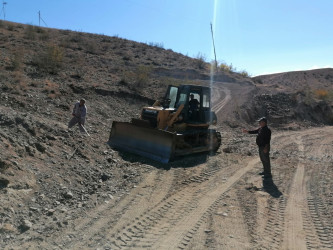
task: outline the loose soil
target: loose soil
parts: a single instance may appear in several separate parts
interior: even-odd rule
[[[332,193],[332,141],[333,127],[324,127],[295,131],[273,131],[272,156],[273,180],[263,180],[258,173],[263,169],[255,153],[256,149],[252,146],[254,138],[248,135],[242,136],[234,131],[223,131],[225,144],[249,151],[242,153],[228,153],[218,152],[215,156],[198,155],[192,157],[190,161],[181,159],[169,169],[161,169],[151,166],[145,166],[146,172],[138,183],[134,185],[121,197],[108,198],[69,223],[67,227],[59,229],[42,239],[34,229],[29,234],[29,241],[24,234],[17,236],[16,243],[12,242],[5,248],[36,249],[48,249],[52,248],[65,249],[182,249],[219,249],[223,248],[244,249],[331,249],[333,240],[332,209],[333,200]],[[192,162],[199,162],[194,167]],[[227,136],[233,133],[233,137]]]

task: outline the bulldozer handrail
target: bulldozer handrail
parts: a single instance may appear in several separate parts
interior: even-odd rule
[[[181,104],[175,113],[172,114],[171,118],[168,122],[167,124],[169,127],[172,126],[172,125],[175,121],[183,109],[184,108],[184,104]]]

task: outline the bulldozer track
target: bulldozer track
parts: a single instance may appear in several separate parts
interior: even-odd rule
[[[321,168],[315,169],[310,173],[314,181],[308,184],[307,202],[308,204],[308,213],[310,214],[309,223],[313,225],[312,230],[312,234],[308,238],[308,245],[312,247],[312,248],[317,247],[324,249],[333,249],[333,235],[332,210],[332,206],[328,204],[327,200],[322,199],[322,196],[331,193],[331,190],[324,189],[320,188],[320,183],[326,182],[332,175],[332,169],[328,166],[322,166]]]
[[[329,146],[333,146],[330,140],[328,134],[331,133],[324,128],[319,135],[313,132],[302,136],[302,141],[308,141],[303,145],[310,145],[306,150],[311,150],[312,154],[308,157],[305,155],[302,156],[303,160],[307,162],[306,174],[308,182],[304,185],[306,188],[306,203],[303,207],[303,218],[305,218],[304,229],[306,233],[307,248],[333,249],[333,225],[331,217],[333,213],[332,207],[327,199],[323,199],[322,197],[330,197],[331,190],[327,186],[322,184],[328,183],[332,175],[332,162],[331,155],[329,152]],[[309,142],[315,142],[312,144]]]
[[[124,227],[128,223],[129,223],[127,219],[119,220],[127,216],[129,220],[135,215],[140,213],[144,214],[146,210],[158,203],[166,197],[172,186],[173,174],[171,173],[166,173],[162,170],[157,170],[147,175],[144,182],[135,189],[129,197],[118,202],[105,204],[96,207],[96,209],[87,215],[85,219],[80,219],[79,223],[75,225],[74,229],[65,233],[68,237],[61,237],[54,239],[56,245],[60,245],[68,249],[70,248],[87,247],[86,242],[99,238],[100,233],[108,229],[112,225],[117,224],[118,228]],[[163,178],[164,188],[160,189],[158,185],[162,180]],[[111,218],[110,216],[110,211],[113,211]],[[143,197],[142,192],[145,192],[145,197]],[[117,231],[117,226],[113,228]],[[147,202],[148,199],[152,202]],[[87,239],[87,234],[90,237]]]
[[[101,247],[109,247],[113,249],[125,249],[146,248],[155,249],[160,248],[168,249],[185,248],[193,238],[201,224],[203,223],[221,200],[224,193],[228,191],[244,174],[251,170],[258,161],[256,159],[249,162],[247,166],[230,173],[229,179],[223,172],[221,166],[215,165],[206,168],[201,172],[185,181],[181,190],[175,190],[170,186],[174,183],[175,177],[173,174],[168,175],[169,172],[158,170],[151,173],[146,177],[145,184],[136,188],[127,198],[114,207],[110,205],[103,205],[90,214],[80,223],[75,228],[75,232],[83,232],[78,234],[67,232],[70,237],[66,240],[62,238],[55,239],[55,244],[63,246],[65,248],[75,249],[94,246],[98,242]],[[158,180],[160,171],[166,176],[162,180]],[[145,191],[149,188],[147,183],[151,184],[151,191]],[[93,228],[93,230],[88,230],[88,228]]]
[[[209,181],[211,185],[206,184],[203,188],[200,185],[195,188],[195,191],[190,194],[184,189],[184,196],[179,201],[181,207],[186,208],[177,213],[178,209],[177,207],[170,207],[167,212],[165,219],[163,221],[159,221],[159,229],[161,224],[161,223],[166,225],[163,230],[156,232],[153,227],[148,234],[138,242],[129,247],[142,247],[154,249],[158,248],[167,249],[185,248],[187,246],[202,222],[214,208],[218,202],[222,199],[222,195],[237,181],[248,171],[253,168],[257,160],[250,162],[247,167],[239,170],[223,184],[216,183],[221,175],[217,175]],[[212,185],[214,183],[217,185]]]
[[[305,212],[304,208],[306,207],[306,192],[304,182],[305,182],[304,177],[304,170],[305,166],[300,159],[295,173],[293,179],[288,203],[286,209],[285,222],[284,224],[283,249],[293,249],[297,248],[302,249],[306,249],[306,242],[303,227],[304,222],[303,215]],[[304,146],[301,137],[296,137],[296,142],[298,146],[298,150],[301,152],[301,159],[304,155]]]
[[[266,213],[261,214],[266,214],[267,218],[257,217],[257,223],[259,224],[258,229],[254,229],[252,238],[254,247],[257,249],[280,249],[281,241],[281,237],[283,233],[284,223],[285,223],[284,218],[285,218],[287,201],[286,197],[282,197],[277,200],[279,201],[272,200],[268,200],[267,204]],[[261,223],[260,220],[264,220]]]

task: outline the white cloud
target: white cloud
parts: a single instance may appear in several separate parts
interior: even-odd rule
[[[313,65],[310,69],[311,70],[325,68],[333,68],[333,66],[329,65],[326,65],[321,67],[317,65]]]

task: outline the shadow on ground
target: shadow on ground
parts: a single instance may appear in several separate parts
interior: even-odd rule
[[[154,167],[160,169],[164,169],[168,170],[172,168],[190,168],[204,163],[208,161],[208,157],[210,155],[206,153],[200,153],[186,156],[178,157],[166,164],[164,164],[160,162],[134,154],[131,153],[118,151],[121,158],[126,161],[133,163],[134,162],[138,162],[141,164],[146,164]]]
[[[282,194],[282,193],[278,188],[273,181],[273,179],[263,179],[263,190],[270,194],[271,196],[275,198],[279,198]]]

